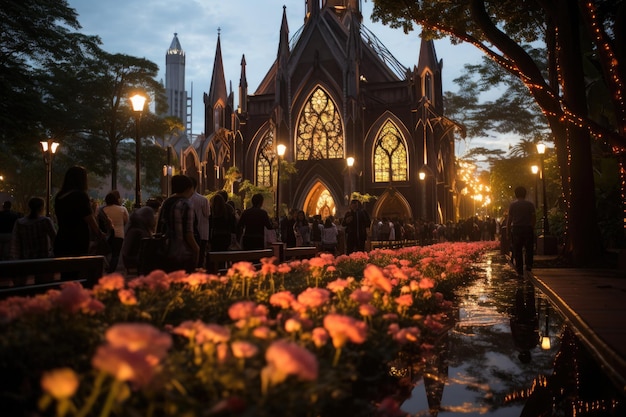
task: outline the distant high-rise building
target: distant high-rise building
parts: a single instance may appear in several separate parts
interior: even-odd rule
[[[169,108],[167,115],[179,118],[186,129],[187,136],[191,136],[191,97],[188,98],[185,88],[185,53],[182,48],[176,33],[174,33],[174,37],[166,54],[166,65],[165,84],[167,100]]]

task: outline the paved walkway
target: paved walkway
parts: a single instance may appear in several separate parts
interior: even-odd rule
[[[537,287],[547,296],[566,319],[579,338],[596,358],[607,374],[624,393],[626,393],[626,272],[606,269],[581,269],[548,268],[544,269],[532,269],[532,279]]]

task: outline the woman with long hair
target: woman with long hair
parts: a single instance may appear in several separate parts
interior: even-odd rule
[[[58,230],[54,245],[54,255],[58,257],[71,256],[82,256],[89,254],[90,232],[100,240],[106,240],[106,236],[98,227],[88,196],[87,172],[85,168],[80,166],[73,166],[67,170],[60,190],[56,195],[54,199]]]

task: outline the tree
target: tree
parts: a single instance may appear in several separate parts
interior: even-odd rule
[[[591,160],[591,136],[610,145],[614,153],[619,156],[623,179],[626,150],[626,104],[624,97],[626,88],[623,61],[623,35],[624,0],[575,1],[559,0],[552,2],[528,0],[488,2],[481,0],[452,0],[445,3],[414,1],[375,0],[373,18],[406,31],[412,30],[414,22],[424,28],[423,36],[434,37],[451,36],[455,42],[461,41],[473,44],[500,66],[523,82],[546,117],[554,139],[564,192],[568,205],[568,218],[575,227],[567,227],[567,250],[576,265],[584,266],[592,263],[601,252],[596,221],[593,172]],[[612,92],[609,113],[615,114],[615,125],[602,124],[588,112],[588,101],[582,86],[586,85],[584,69],[586,65],[595,66],[605,88]],[[538,64],[522,45],[540,41],[546,43],[548,72],[546,76]]]

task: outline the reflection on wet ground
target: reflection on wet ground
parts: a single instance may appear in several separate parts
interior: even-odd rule
[[[535,290],[531,283],[518,277],[502,256],[494,254],[477,266],[480,270],[479,278],[455,292],[457,309],[450,330],[440,338],[435,347],[435,354],[427,359],[416,376],[410,397],[402,404],[402,410],[414,416],[521,416],[525,417],[552,416],[602,417],[626,415],[624,401],[611,383],[589,356],[559,315],[552,309],[546,298]]]

